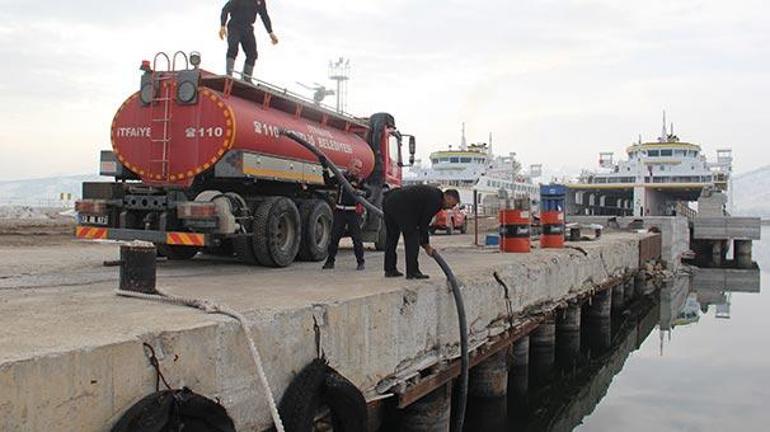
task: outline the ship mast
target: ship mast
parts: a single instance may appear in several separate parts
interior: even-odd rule
[[[465,129],[465,122],[463,122],[462,125],[462,131],[460,149],[462,151],[466,151],[467,149],[467,143]]]

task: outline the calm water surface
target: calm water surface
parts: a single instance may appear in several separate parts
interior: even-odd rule
[[[609,328],[595,330],[583,329],[580,357],[576,364],[562,365],[545,384],[535,385],[530,360],[529,393],[518,397],[509,393],[509,401],[470,401],[466,431],[668,431],[770,431],[770,279],[770,228],[764,227],[761,234],[766,240],[754,243],[754,259],[762,269],[744,279],[727,278],[731,288],[726,291],[718,273],[701,274],[692,278],[680,278],[654,295],[639,301],[620,318],[612,321],[610,343]],[[605,342],[596,344],[603,331]],[[496,420],[508,416],[507,423]]]

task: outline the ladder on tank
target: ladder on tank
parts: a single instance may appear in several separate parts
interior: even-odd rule
[[[161,149],[161,154],[160,159],[151,159],[151,163],[161,165],[160,174],[163,180],[168,180],[170,175],[170,143],[171,139],[170,134],[170,124],[172,116],[172,88],[171,81],[173,78],[171,62],[167,54],[161,52],[156,54],[153,63],[153,74],[152,78],[153,84],[157,89],[154,93],[151,103],[151,122],[150,139],[152,144],[151,149],[152,153],[155,149],[156,145],[160,143]],[[158,72],[157,67],[157,61],[159,57],[165,58],[167,65],[167,69],[166,73]],[[160,138],[156,132],[159,126],[160,130]],[[161,108],[158,113],[158,108]]]
[[[154,92],[151,102],[151,124],[150,137],[153,151],[156,143],[162,145],[160,159],[151,159],[151,163],[161,163],[161,175],[163,180],[169,180],[170,175],[170,145],[171,141],[170,126],[174,97],[176,64],[177,58],[181,55],[186,64],[184,69],[189,69],[190,63],[189,59],[185,53],[178,50],[170,61],[168,54],[161,52],[157,53],[154,59],[152,69],[152,83],[159,91]],[[158,73],[157,68],[157,61],[160,57],[165,58],[167,65],[167,71]],[[156,138],[156,126],[161,128],[161,138]],[[160,113],[155,110],[162,105],[162,109]]]

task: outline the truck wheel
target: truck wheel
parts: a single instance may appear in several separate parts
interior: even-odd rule
[[[272,197],[259,204],[256,210],[253,223],[253,248],[257,259],[261,265],[271,267],[286,267],[294,261],[298,253],[302,237],[299,211],[292,200],[284,197]]]
[[[328,255],[328,246],[331,240],[331,233],[333,216],[330,206],[325,201],[317,199],[302,201],[299,207],[302,233],[298,259],[304,261],[317,262],[325,260]]]
[[[173,261],[180,261],[192,259],[200,250],[199,248],[187,246],[184,246],[161,244],[156,245],[158,253]]]
[[[447,228],[446,230],[446,234],[450,236],[454,234],[454,228],[455,228],[454,224],[454,220],[450,219],[448,222]]]

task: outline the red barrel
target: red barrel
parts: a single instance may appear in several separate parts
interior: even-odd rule
[[[506,253],[527,253],[531,251],[531,229],[530,212],[527,210],[511,209],[500,210],[500,251]]]
[[[541,248],[563,248],[565,241],[565,232],[564,213],[560,211],[548,211],[541,214],[542,233],[541,238]]]

